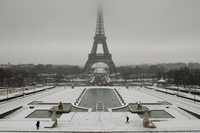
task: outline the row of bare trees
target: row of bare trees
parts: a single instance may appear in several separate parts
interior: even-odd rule
[[[44,77],[41,77],[40,74],[56,74],[55,79],[55,81],[59,81],[60,79],[64,78],[64,75],[74,74],[78,74],[82,71],[81,70],[78,66],[61,66],[45,65],[41,65],[41,64],[39,65],[27,66],[23,67],[19,66],[15,66],[8,68],[0,68],[0,86],[2,87],[6,87],[8,86],[13,87],[11,86],[16,87],[40,83],[44,82],[45,81]]]
[[[182,86],[191,85],[198,85],[199,87],[200,83],[200,69],[190,69],[186,67],[183,68],[174,70],[168,71],[170,72],[165,73],[166,77],[172,81],[172,83],[176,84],[177,85],[184,85]]]
[[[174,69],[168,70],[165,69],[165,68],[154,65],[154,66],[145,67],[141,67],[139,66],[133,67],[127,66],[119,67],[118,70],[121,74],[123,78],[127,79],[140,78],[151,78],[158,79],[162,78],[166,79],[171,83],[178,85],[184,85],[182,86],[189,85],[200,85],[200,70],[199,68],[193,69],[195,68],[186,67],[182,67]]]

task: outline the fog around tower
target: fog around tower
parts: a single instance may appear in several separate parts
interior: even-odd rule
[[[47,64],[73,64],[83,66],[92,47],[93,42],[93,38],[95,34],[97,4],[100,1],[88,0],[15,0],[0,0],[0,65],[9,62],[16,64],[22,63]],[[105,32],[109,49],[112,54],[115,65],[122,65],[148,63],[175,62],[200,62],[200,20],[199,16],[200,8],[200,0],[106,0],[101,2],[104,10],[104,20]]]

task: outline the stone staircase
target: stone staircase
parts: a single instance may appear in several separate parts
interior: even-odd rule
[[[104,103],[102,102],[98,102],[96,105],[96,111],[99,112],[103,112],[104,110]]]

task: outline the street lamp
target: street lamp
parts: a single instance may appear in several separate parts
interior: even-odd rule
[[[7,96],[7,100],[8,98],[8,84],[7,86],[7,90],[6,88]]]
[[[7,78],[7,91],[6,89],[7,93],[7,100],[8,98],[9,89],[8,91],[9,88],[9,80]]]

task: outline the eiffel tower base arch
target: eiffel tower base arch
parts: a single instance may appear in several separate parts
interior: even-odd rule
[[[111,56],[111,54],[106,54],[108,55],[102,54],[89,54],[88,59],[85,65],[84,69],[84,73],[90,73],[91,69],[91,68],[93,65],[93,64],[101,62],[102,63],[104,63],[108,65],[109,67],[109,72],[112,73],[116,73],[116,68]]]

